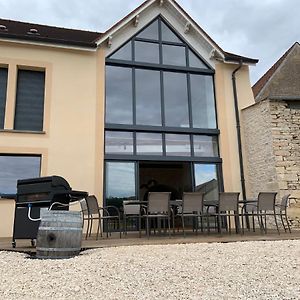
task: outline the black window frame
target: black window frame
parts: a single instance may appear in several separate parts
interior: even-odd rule
[[[163,139],[163,156],[152,155],[136,155],[136,150],[133,155],[105,154],[105,160],[129,160],[140,161],[144,160],[169,161],[184,161],[210,163],[222,163],[221,157],[198,157],[193,155],[194,144],[193,141],[193,134],[202,135],[209,135],[216,136],[218,143],[218,154],[220,154],[219,149],[219,136],[220,132],[218,128],[217,111],[215,95],[215,83],[214,76],[215,72],[195,50],[184,40],[161,14],[149,23],[132,37],[126,41],[106,58],[106,66],[114,66],[127,68],[131,68],[132,72],[133,100],[133,124],[129,125],[110,123],[105,123],[105,130],[114,131],[132,131],[134,134],[134,150],[136,146],[135,132],[162,133]],[[136,103],[135,70],[138,69],[160,71],[161,95],[161,118],[162,126],[144,125],[140,125],[136,124]],[[163,73],[168,72],[183,73],[187,75],[188,104],[189,120],[189,127],[170,127],[165,125],[165,111],[164,94]],[[194,74],[208,76],[212,78],[214,98],[215,120],[216,128],[193,128],[192,111],[190,74]],[[167,156],[165,150],[165,133],[184,134],[189,134],[191,142],[191,157],[179,156]],[[135,41],[139,41],[159,44],[159,64],[138,62],[135,61]],[[185,47],[185,51],[187,66],[164,65],[162,62],[162,45],[169,45]],[[137,37],[144,29],[158,20],[159,40],[148,39]],[[162,41],[161,22],[163,22],[183,43]],[[131,43],[131,60],[112,59],[111,57],[121,48],[128,43]],[[201,61],[206,68],[201,68],[189,67],[189,50]]]

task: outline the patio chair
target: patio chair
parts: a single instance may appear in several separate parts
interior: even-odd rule
[[[280,234],[280,233],[277,220],[276,215],[279,215],[276,212],[276,202],[275,204],[277,192],[260,192],[257,199],[257,203],[247,203],[246,206],[244,204],[242,216],[244,216],[250,211],[252,215],[256,215],[257,217],[261,232],[267,233],[267,216],[273,216],[277,230],[278,234]]]
[[[203,219],[204,209],[203,203],[204,199],[204,194],[202,193],[195,192],[192,192],[188,193],[183,193],[183,199],[182,203],[181,216],[183,232],[184,236],[186,235],[185,227],[185,223],[184,219],[188,217],[190,217],[196,220],[195,225],[196,223],[196,234],[198,234],[199,219],[200,219],[201,225],[201,232],[203,232]]]
[[[235,217],[235,224],[236,232],[239,232],[240,228],[239,219],[239,192],[221,192],[223,193],[219,193],[219,199],[217,207],[216,205],[216,209],[215,213],[210,213],[209,216],[214,216],[217,218],[218,232],[221,233],[222,231],[222,219],[225,219],[225,227],[227,232],[229,227],[229,232],[231,235],[231,217]]]
[[[170,236],[170,222],[171,216],[170,199],[171,193],[169,192],[149,192],[148,197],[148,203],[145,216],[146,220],[146,227],[148,239],[150,235],[149,220],[156,220],[160,226],[160,221],[163,220],[168,222],[169,238]]]
[[[123,201],[123,231],[126,236],[127,234],[127,221],[132,220],[137,220],[137,224],[139,232],[139,237],[141,237],[141,227],[142,211],[144,208],[141,204],[137,204],[136,201],[133,204],[131,200],[127,200]]]
[[[291,230],[287,216],[287,208],[289,205],[289,198],[290,194],[283,196],[280,204],[276,204],[275,207],[275,209],[277,209],[276,215],[280,216],[283,227],[285,231],[286,233],[287,231],[284,222],[283,217],[285,217],[286,223],[289,231],[291,234]]]
[[[87,240],[87,236],[91,236],[93,221],[96,220],[98,221],[97,233],[96,234],[96,239],[98,239],[99,233],[100,231],[100,235],[102,238],[102,221],[104,226],[106,222],[106,236],[108,237],[109,232],[111,236],[110,223],[111,222],[117,222],[117,223],[119,227],[120,239],[121,237],[121,222],[120,215],[119,211],[117,207],[113,206],[100,207],[97,200],[96,196],[92,195],[86,198],[86,202],[89,220],[88,221],[89,227],[87,228],[86,237]]]

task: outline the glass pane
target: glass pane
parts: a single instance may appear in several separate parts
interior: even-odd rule
[[[160,78],[160,71],[141,70],[137,69],[136,72],[136,123],[142,125],[154,125],[160,126],[162,125],[161,116],[161,101]]]
[[[131,41],[130,41],[122,47],[116,52],[111,56],[109,57],[112,59],[129,60],[130,62],[132,59],[132,52]]]
[[[168,73],[164,72],[164,94],[165,114],[165,118],[166,126],[183,127],[189,127],[189,119],[188,102],[187,83],[187,79],[186,74],[172,73]]]
[[[137,154],[150,155],[162,155],[162,134],[154,133],[137,133],[136,135],[137,149]]]
[[[216,121],[215,106],[213,85],[213,81],[211,76],[197,75],[190,75],[191,83],[191,92],[192,108],[193,128],[216,128]]]
[[[106,123],[127,124],[132,124],[133,122],[132,92],[132,70],[129,68],[124,68],[112,66],[107,66],[106,69]]]
[[[189,135],[171,134],[167,134],[165,135],[166,143],[166,153],[167,155],[176,156],[190,156],[191,154],[190,140],[190,136]]]
[[[0,68],[0,129],[3,129],[4,127],[4,121],[6,102],[7,82],[8,69],[6,68]]]
[[[162,41],[171,42],[175,42],[182,43],[182,42],[170,28],[162,22],[161,23],[162,39]]]
[[[106,205],[112,205],[118,207],[116,208],[121,208],[123,201],[128,199],[132,199],[132,200],[136,199],[135,174],[135,163],[129,162],[106,162]]]
[[[163,45],[163,64],[170,65],[182,66],[186,66],[186,62],[185,47],[168,45]]]
[[[154,43],[141,42],[137,41],[135,43],[135,61],[140,62],[155,63],[159,63],[159,45]]]
[[[209,200],[217,200],[218,198],[218,191],[219,193],[218,187],[217,166],[214,164],[195,164],[194,167],[195,187],[195,191],[204,193],[204,199]]]
[[[156,21],[154,22],[144,29],[141,33],[136,36],[139,38],[143,38],[147,39],[158,40],[158,21]]]
[[[41,156],[6,156],[2,155],[0,158],[0,195],[7,194],[16,194],[16,187],[18,179],[25,179],[38,177],[40,176],[40,172]]]
[[[106,131],[105,136],[105,153],[108,154],[133,154],[133,133],[131,132],[126,132],[110,131]]]
[[[194,155],[200,157],[217,157],[218,155],[218,147],[217,138],[214,136],[205,136],[195,135],[193,136],[194,144]]]
[[[196,56],[190,49],[189,52],[189,66],[192,67],[199,68],[203,68],[207,69],[207,66],[203,63],[201,59]]]

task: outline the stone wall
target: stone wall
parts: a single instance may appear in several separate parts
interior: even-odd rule
[[[292,105],[285,101],[263,100],[243,110],[242,111],[242,128],[244,143],[243,149],[246,172],[246,184],[248,197],[255,197],[259,191],[278,191],[278,202],[284,194],[291,194],[291,207],[289,210],[289,214],[295,226],[300,226],[300,109]]]
[[[257,197],[258,192],[265,191],[278,191],[278,184],[275,163],[275,158],[273,154],[273,145],[271,125],[270,110],[269,101],[262,101],[242,110],[241,120],[243,139],[243,150],[246,178],[247,197]]]

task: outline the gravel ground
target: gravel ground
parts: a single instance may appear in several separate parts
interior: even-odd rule
[[[26,255],[12,252],[0,252],[0,299],[102,299],[177,299],[300,299],[300,240],[296,241],[246,242],[239,242],[223,244],[216,243],[204,244],[190,244],[138,246],[96,249],[87,251],[72,259],[60,260],[47,260],[29,259]]]

